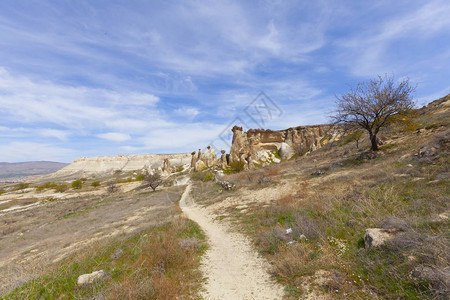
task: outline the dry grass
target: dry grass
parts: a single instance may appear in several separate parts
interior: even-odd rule
[[[184,218],[180,217],[175,221],[162,226],[151,228],[127,239],[111,241],[94,246],[87,250],[46,270],[42,275],[30,280],[17,288],[9,294],[4,296],[4,299],[35,299],[39,298],[52,299],[92,298],[111,299],[170,299],[195,298],[200,287],[201,275],[198,270],[199,258],[204,250],[204,235],[196,224]],[[77,287],[76,280],[79,275],[101,269],[105,270],[109,275],[106,280],[86,287]],[[187,246],[186,240],[190,241]]]
[[[324,149],[308,158],[282,164],[283,176],[294,187],[291,193],[280,197],[269,206],[254,206],[244,212],[235,214],[236,219],[253,240],[258,250],[272,263],[274,276],[287,286],[286,290],[294,299],[315,289],[334,298],[353,298],[360,299],[375,298],[422,299],[429,298],[444,299],[449,296],[448,275],[450,246],[448,238],[448,221],[436,217],[449,209],[449,187],[448,134],[439,133],[436,137],[432,134],[419,139],[413,135],[401,138],[403,143],[379,152],[376,158],[361,159],[362,155],[356,149],[352,151],[347,144],[347,151],[337,150],[342,156],[331,155],[335,148]],[[403,233],[382,247],[375,249],[365,249],[363,240],[364,230],[371,227],[400,228]],[[415,159],[413,153],[423,144],[441,145],[435,157]],[[323,285],[316,285],[313,279],[309,285],[302,284],[322,270],[328,270],[334,279]],[[252,186],[250,181],[241,181],[240,186]],[[325,170],[324,175],[312,175],[317,170]],[[406,155],[410,155],[408,160],[399,160]],[[293,232],[285,233],[290,228]]]

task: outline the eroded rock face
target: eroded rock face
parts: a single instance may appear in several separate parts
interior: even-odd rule
[[[288,144],[284,142],[282,142],[280,147],[279,152],[280,157],[283,159],[290,159],[295,153],[293,148]]]
[[[251,129],[244,133],[242,127],[234,126],[232,130],[233,134],[232,146],[230,152],[230,162],[235,161],[241,161],[243,157],[246,158],[250,156],[256,164],[260,158],[268,154],[263,154],[271,151],[278,152],[283,159],[289,159],[295,154],[303,154],[320,148],[326,144],[332,141],[338,140],[343,134],[339,125],[316,125],[312,126],[303,126],[276,131],[257,129]]]
[[[127,171],[140,170],[147,170],[149,171],[164,167],[164,161],[167,160],[169,166],[173,166],[175,167],[184,165],[189,163],[191,159],[191,153],[183,153],[181,154],[149,154],[127,155],[106,156],[96,157],[83,157],[76,160],[71,164],[56,172],[48,176],[61,176],[78,173],[92,174],[113,172],[117,170]]]
[[[195,169],[194,170],[198,172],[199,172],[207,168],[206,164],[201,160],[198,160],[195,165]]]

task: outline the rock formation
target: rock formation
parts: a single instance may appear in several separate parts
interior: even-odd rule
[[[339,125],[315,125],[311,126],[301,126],[277,131],[257,129],[251,129],[244,133],[242,127],[236,126],[232,127],[233,137],[230,153],[230,162],[235,161],[245,161],[249,154],[253,163],[261,163],[268,159],[272,161],[270,152],[276,156],[279,154],[282,159],[290,159],[294,154],[301,155],[313,151],[332,141],[337,140],[341,137],[342,133],[340,129]]]
[[[163,171],[169,173],[171,172],[170,164],[170,160],[167,158],[165,158],[163,162]]]
[[[195,168],[195,165],[197,161],[196,153],[197,155],[196,151],[194,151],[190,154],[192,155],[191,159],[191,163],[190,167],[193,168]]]
[[[194,171],[199,172],[207,168],[206,164],[201,160],[198,160],[195,165]]]
[[[111,173],[117,170],[125,171],[144,170],[151,172],[156,169],[162,169],[164,166],[164,161],[167,160],[169,167],[172,166],[176,167],[179,166],[189,165],[191,157],[191,153],[184,153],[180,154],[150,154],[128,155],[105,156],[99,157],[83,157],[76,160],[71,164],[56,172],[46,176],[52,177],[76,175],[81,176],[84,172],[88,177],[90,174]]]
[[[226,168],[228,164],[227,163],[226,152],[225,150],[221,150],[220,165],[221,168],[224,169]]]

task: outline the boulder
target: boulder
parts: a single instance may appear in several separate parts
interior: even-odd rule
[[[100,271],[95,271],[91,273],[87,274],[80,275],[77,280],[77,285],[80,286],[81,286],[93,283],[93,282],[103,280],[107,275],[107,273],[103,270],[98,270]]]
[[[207,167],[203,161],[202,160],[198,160],[195,165],[195,171],[199,172],[207,168]]]
[[[365,248],[367,248],[378,247],[382,245],[387,241],[392,239],[398,235],[398,233],[402,231],[401,229],[393,228],[388,229],[380,228],[369,228],[365,230],[364,240]]]
[[[279,150],[279,154],[282,159],[290,159],[295,153],[293,148],[288,144],[284,142],[280,144],[282,145],[281,146]]]

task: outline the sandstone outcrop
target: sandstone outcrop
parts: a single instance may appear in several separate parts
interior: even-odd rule
[[[269,152],[278,153],[282,159],[288,159],[297,154],[304,154],[315,150],[332,141],[338,140],[343,135],[339,125],[315,125],[311,126],[301,126],[277,131],[257,129],[251,129],[244,133],[242,127],[236,126],[232,127],[233,137],[230,153],[230,162],[235,161],[241,161],[250,159],[253,163],[263,163]]]
[[[191,167],[196,171],[201,171],[210,167],[217,166],[223,169],[228,166],[227,154],[226,156],[225,150],[221,150],[221,156],[219,160],[215,151],[211,146],[208,146],[206,150],[202,153],[200,149],[191,153]]]
[[[227,163],[226,152],[225,150],[221,150],[220,165],[221,168],[224,169],[226,168],[228,164]]]
[[[194,171],[200,172],[201,171],[207,168],[206,164],[201,160],[198,160],[195,165]]]
[[[191,153],[182,153],[180,154],[149,154],[127,155],[106,156],[96,157],[83,157],[76,160],[71,164],[56,172],[48,176],[54,177],[63,176],[68,176],[72,174],[86,174],[87,176],[90,174],[111,173],[117,170],[125,171],[142,170],[146,170],[150,172],[157,169],[162,170],[165,166],[165,159],[167,164],[166,168],[189,165],[191,158]]]
[[[195,165],[197,161],[196,151],[194,151],[190,154],[192,155],[191,159],[191,163],[190,167],[193,168],[195,168]]]

